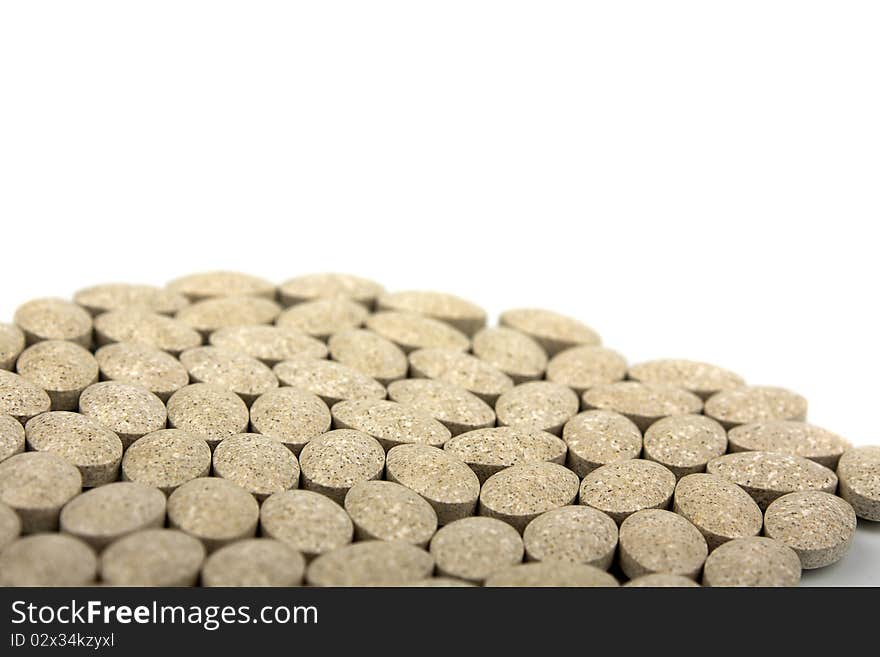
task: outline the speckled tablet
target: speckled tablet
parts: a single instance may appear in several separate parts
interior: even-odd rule
[[[561,465],[545,462],[534,462],[521,465],[512,466],[493,475],[486,480],[481,490],[479,502],[479,515],[497,518],[510,524],[522,533],[530,521],[549,510],[571,504],[577,497],[579,480],[575,474]]]
[[[767,422],[783,420],[805,421],[807,412],[807,402],[805,398],[787,389],[768,386],[745,386],[717,393],[706,400],[704,413],[720,422],[727,430],[739,425],[757,422]]]
[[[499,316],[499,324],[519,331],[534,338],[545,350],[551,357],[565,349],[581,345],[594,345],[600,343],[600,337],[593,329],[580,321],[562,314],[550,310],[529,308],[507,310]]]
[[[731,452],[750,451],[765,451],[785,453],[806,458],[832,469],[836,468],[841,455],[850,447],[849,443],[840,436],[820,427],[802,422],[781,420],[782,421],[760,422],[737,426],[728,432],[729,448]]]
[[[278,440],[298,456],[302,449],[308,442],[329,430],[331,425],[331,416],[326,404],[316,394],[296,388],[284,387],[262,394],[252,405],[250,411],[250,424],[253,431]]]
[[[670,416],[701,413],[703,404],[699,397],[685,390],[657,384],[648,384],[631,381],[623,381],[594,387],[584,393],[582,398],[585,409],[601,409],[614,411],[623,414],[631,420],[644,432],[651,424],[664,417]]]
[[[494,474],[508,467],[535,461],[543,461],[564,464],[567,446],[557,437],[544,431],[519,427],[494,427],[475,430],[460,434],[446,442],[443,449],[466,463],[473,471],[481,483]]]
[[[580,413],[567,422],[563,428],[562,437],[568,448],[566,465],[580,477],[584,477],[598,467],[637,458],[641,455],[643,443],[642,434],[636,424],[623,415],[610,410],[591,410]]]
[[[353,400],[339,402],[331,408],[334,427],[338,429],[354,429],[368,434],[375,438],[386,451],[397,445],[406,444],[424,444],[438,447],[442,446],[449,440],[451,433],[445,426],[426,413],[410,406],[387,400]]]
[[[451,294],[429,291],[414,290],[389,293],[381,295],[377,301],[377,309],[395,311],[412,312],[445,322],[467,335],[472,335],[484,327],[488,316],[484,310],[472,302]]]
[[[384,292],[384,288],[377,282],[355,275],[340,273],[318,273],[299,276],[285,281],[279,287],[279,297],[283,305],[287,306],[322,298],[343,298],[358,302],[369,308],[373,306],[377,297]]]
[[[495,412],[489,405],[463,388],[440,380],[424,379],[410,379],[392,382],[388,388],[389,398],[397,402],[409,405],[435,418],[447,427],[453,436],[471,430],[493,426],[495,422]]]
[[[520,563],[524,554],[523,541],[518,532],[508,524],[497,519],[485,517],[472,517],[457,520],[439,529],[430,542],[430,552],[436,561],[437,574],[480,584],[495,572]]]
[[[676,484],[675,475],[665,467],[655,462],[638,459],[633,459],[600,467],[590,473],[583,479],[580,489],[580,503],[600,510],[612,517],[616,522],[620,523],[631,514],[644,509],[667,509]]]
[[[178,391],[168,400],[167,409],[169,427],[183,430],[206,441],[212,449],[222,440],[236,434],[246,432],[249,421],[249,410],[240,397],[234,393],[213,385],[197,383],[186,386]]]

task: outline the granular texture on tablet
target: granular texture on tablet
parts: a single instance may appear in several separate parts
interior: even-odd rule
[[[297,358],[284,361],[275,366],[273,370],[282,385],[301,389],[316,394],[331,408],[337,402],[347,400],[363,400],[384,399],[386,395],[386,388],[376,380],[357,370],[332,361],[306,358]]]
[[[673,511],[690,521],[704,536],[711,551],[729,540],[759,535],[763,525],[763,514],[751,496],[739,486],[719,476],[703,473],[698,473],[682,477],[676,486],[673,501]]]
[[[150,346],[136,343],[113,343],[100,348],[94,353],[103,379],[136,385],[145,388],[166,402],[172,394],[189,383],[189,377],[186,369],[175,357],[166,352]]]
[[[197,302],[180,310],[176,313],[175,318],[197,331],[206,338],[214,331],[233,326],[273,323],[280,312],[280,305],[268,299],[248,296],[230,296],[219,298],[212,298]]]
[[[76,410],[79,397],[84,389],[98,381],[98,364],[95,358],[89,351],[75,343],[58,340],[45,340],[26,348],[19,357],[16,367],[18,373],[47,392],[50,398],[52,410]]]
[[[120,342],[143,344],[177,355],[183,351],[198,346],[202,343],[202,336],[194,329],[180,320],[139,308],[124,308],[104,313],[95,318],[95,327],[96,343],[100,346]]]
[[[178,429],[164,429],[147,434],[131,445],[125,453],[122,463],[122,475],[124,479],[155,487],[168,494],[187,481],[209,475],[211,467],[211,451],[206,440],[188,432]]]
[[[321,298],[341,298],[359,302],[368,308],[372,308],[377,297],[384,293],[384,288],[378,283],[368,279],[350,274],[338,273],[315,273],[296,277],[283,282],[279,287],[279,297],[284,307]]]
[[[589,565],[560,561],[548,561],[529,563],[513,566],[497,572],[486,580],[485,586],[490,587],[617,587],[619,584],[613,576],[603,570]]]
[[[473,471],[481,483],[494,474],[510,466],[536,461],[544,461],[563,464],[565,460],[566,446],[558,437],[544,431],[520,427],[494,427],[475,430],[460,434],[446,442],[443,449],[466,463]]]
[[[302,487],[307,490],[318,492],[329,497],[339,504],[343,503],[350,488],[357,483],[381,478],[385,464],[385,453],[381,446],[374,438],[360,431],[341,429],[327,432],[309,441],[302,450],[300,457],[300,464],[302,475]]]
[[[384,294],[378,298],[377,305],[379,310],[411,312],[426,316],[449,324],[466,335],[471,336],[485,326],[487,319],[487,314],[482,308],[471,302],[451,294],[429,291],[403,291]]]
[[[5,370],[12,370],[14,367],[19,354],[24,350],[26,342],[24,334],[17,326],[0,322],[0,369]]]
[[[548,511],[538,516],[526,526],[522,536],[528,561],[549,561],[554,560],[586,564],[606,570],[611,566],[618,542],[618,529],[616,523],[607,515],[593,508],[577,505],[569,505]]]
[[[121,439],[113,432],[88,417],[76,413],[64,411],[54,411],[39,415],[29,420],[25,428],[27,443],[30,449],[36,452],[49,452],[61,457],[78,468],[81,474],[83,487],[101,486],[117,480],[123,453],[123,445]]]
[[[820,568],[837,562],[848,550],[856,529],[856,516],[850,504],[837,496],[818,491],[806,491],[787,494],[772,502],[766,509],[764,521],[764,533],[769,537],[777,540],[791,548],[798,554],[803,569]]]
[[[679,478],[685,475],[704,471],[709,460],[726,453],[728,440],[724,428],[714,420],[701,415],[680,415],[663,418],[648,427],[644,435],[643,453],[645,458],[660,463],[668,468]]]
[[[429,348],[413,351],[409,356],[410,377],[415,378],[439,379],[464,388],[493,406],[500,395],[513,388],[513,382],[511,378],[490,364],[474,356],[454,349],[442,348]]]
[[[201,581],[203,586],[214,587],[288,587],[299,586],[302,582],[306,566],[305,558],[299,552],[281,542],[267,538],[255,538],[241,541],[221,548],[209,556],[202,569]]]
[[[273,493],[297,487],[300,473],[298,461],[292,452],[278,439],[255,433],[245,433],[232,436],[222,441],[213,452],[213,475],[232,481],[254,495],[257,500],[262,500]]]
[[[276,321],[278,327],[294,329],[313,337],[324,340],[341,331],[362,326],[369,313],[365,307],[359,303],[340,298],[326,298],[297,304],[281,312]]]
[[[116,541],[103,552],[101,560],[101,578],[105,584],[114,586],[185,587],[195,585],[206,554],[205,549],[201,542],[181,531],[170,529],[148,529],[131,534]]]
[[[865,446],[848,449],[841,458],[837,467],[837,474],[839,478],[839,495],[851,504],[857,516],[866,520],[875,521],[880,521],[880,446]]]
[[[51,401],[47,393],[41,388],[22,376],[5,370],[0,370],[0,414],[10,416],[22,423],[39,414],[50,410]]]
[[[407,587],[422,588],[448,588],[471,587],[475,587],[475,584],[454,578],[442,577],[429,577],[415,582],[403,585]]]
[[[329,430],[331,425],[331,416],[326,404],[316,395],[297,388],[283,387],[268,392],[260,396],[252,405],[250,411],[250,423],[253,431],[262,434],[279,441],[295,454],[299,455],[302,449],[308,442]]]
[[[658,509],[645,509],[637,512],[627,517],[620,526],[620,563],[623,571],[630,579],[652,573],[669,573],[694,578],[698,577],[708,553],[707,543],[699,530],[686,519],[672,512]]]
[[[259,505],[250,493],[231,481],[216,477],[194,479],[180,486],[169,496],[167,509],[169,526],[179,529],[201,540],[209,552],[231,542],[254,536],[259,518]]]
[[[682,359],[661,359],[635,364],[629,367],[628,378],[639,382],[666,385],[684,389],[694,393],[704,400],[718,392],[734,389],[745,385],[745,381],[738,375],[728,370],[709,363]]]
[[[461,387],[444,381],[428,379],[409,379],[393,382],[388,388],[389,398],[396,402],[409,405],[435,418],[447,427],[453,436],[476,429],[493,426],[495,422],[495,412],[491,407],[479,398]]]
[[[331,410],[334,427],[338,429],[353,429],[369,434],[379,442],[386,451],[397,445],[406,444],[424,444],[438,447],[442,446],[449,440],[451,433],[445,426],[426,413],[406,405],[386,400],[352,400],[336,403]]]
[[[85,348],[91,347],[93,323],[90,314],[79,306],[67,300],[56,298],[40,298],[28,302],[20,306],[15,312],[14,318],[15,324],[24,332],[28,345],[43,340],[64,340],[74,342]]]
[[[494,518],[480,517],[472,517],[457,520],[439,529],[430,541],[430,552],[436,562],[436,570],[439,575],[458,579],[480,584],[495,572],[520,563],[524,554],[523,541],[518,532],[508,524]]]
[[[92,384],[81,394],[79,402],[79,412],[117,434],[125,447],[147,433],[165,428],[167,416],[165,404],[154,394],[142,387],[113,381]]]
[[[541,345],[549,356],[553,356],[563,350],[580,345],[598,345],[601,341],[599,335],[592,329],[580,321],[553,311],[542,309],[524,308],[508,310],[502,313],[499,318],[499,324],[504,327],[509,327],[532,337]]]
[[[719,587],[796,587],[801,580],[801,565],[798,556],[792,549],[778,541],[768,538],[758,536],[734,539],[712,551],[705,563],[702,582],[704,586]]]
[[[764,451],[785,453],[806,458],[832,469],[836,468],[841,455],[850,447],[849,443],[838,435],[820,427],[802,422],[781,420],[777,421],[752,423],[738,426],[730,430],[728,434],[730,452],[751,451]]]
[[[0,551],[19,537],[21,530],[21,522],[17,514],[11,507],[0,501]]]
[[[212,271],[192,274],[175,279],[167,284],[167,289],[185,296],[193,301],[219,297],[238,296],[250,296],[274,299],[276,294],[275,287],[272,283],[264,279],[248,274],[229,271]]]
[[[756,422],[767,422],[783,420],[805,421],[807,412],[807,402],[805,398],[787,389],[768,386],[744,386],[731,390],[719,392],[706,400],[704,413],[720,422],[728,430],[740,425]]]
[[[699,397],[682,389],[658,384],[646,384],[633,381],[620,382],[593,387],[584,393],[582,397],[585,409],[601,409],[614,411],[622,414],[632,420],[644,433],[651,424],[664,417],[700,413],[703,405]]]
[[[366,327],[396,344],[406,353],[424,348],[445,348],[466,351],[470,348],[470,339],[463,333],[446,323],[413,313],[390,311],[382,311],[366,318]]]
[[[13,417],[9,415],[0,415],[0,463],[14,454],[23,452],[25,448],[25,430],[21,423]]]
[[[591,387],[616,382],[624,379],[627,371],[627,362],[619,353],[604,347],[592,345],[585,345],[564,350],[553,357],[547,365],[546,377],[549,381],[569,387],[580,395]]]
[[[579,411],[579,401],[577,396],[569,387],[547,381],[534,381],[521,384],[501,395],[495,405],[495,409],[499,425],[522,427],[540,430],[559,435],[564,425]]]
[[[98,566],[97,556],[89,546],[73,537],[62,534],[39,534],[21,538],[6,546],[0,553],[0,586],[31,587],[89,586],[94,584]]]
[[[325,587],[378,586],[403,586],[423,579],[429,576],[434,568],[434,561],[430,554],[422,549],[404,542],[396,541],[364,541],[335,549],[316,558],[309,566],[306,577],[309,585]]]
[[[769,452],[752,451],[729,454],[712,459],[707,466],[707,472],[727,479],[737,484],[750,494],[761,509],[765,509],[775,499],[787,493],[809,490],[817,490],[829,493],[835,493],[838,481],[834,472],[812,461],[800,457]]]
[[[652,573],[632,579],[622,586],[627,587],[654,588],[677,588],[700,587],[693,579],[679,575],[664,573]]]
[[[582,480],[580,488],[580,503],[597,509],[611,516],[616,522],[620,523],[631,514],[644,509],[667,509],[676,484],[675,475],[665,467],[655,462],[638,459],[633,459],[621,462],[609,464],[592,471]]]
[[[326,496],[312,491],[297,489],[273,494],[264,501],[261,508],[260,519],[262,534],[280,541],[311,558],[351,543],[353,536],[354,528],[350,518],[341,506]]]
[[[441,526],[462,518],[474,515],[480,491],[480,483],[477,477],[465,462],[446,451],[427,445],[412,444],[395,446],[386,455],[386,479],[400,484],[418,493],[433,507]]]
[[[549,510],[573,503],[577,496],[579,480],[575,474],[561,465],[545,462],[534,462],[521,465],[512,466],[489,477],[483,485],[479,500],[479,515],[493,517],[505,521],[522,533],[530,521]]]
[[[82,480],[79,470],[64,459],[54,454],[46,452],[24,452],[13,456],[0,463],[0,501],[16,511],[21,521],[21,531],[25,534],[53,531],[57,529],[59,513],[64,505],[82,491]]]
[[[384,386],[393,381],[407,376],[408,362],[405,354],[391,341],[371,331],[362,329],[347,329],[330,336],[328,343],[330,357],[334,360],[374,378]]]
[[[235,351],[209,346],[189,349],[180,355],[180,362],[186,369],[193,382],[214,385],[238,394],[248,406],[259,396],[279,386],[278,381],[271,369],[258,360]]]
[[[92,286],[77,291],[74,296],[74,301],[93,315],[99,315],[106,312],[126,308],[138,308],[157,313],[168,315],[173,314],[190,303],[184,295],[151,285],[120,283],[110,283]]]
[[[148,528],[161,528],[165,522],[166,496],[156,488],[133,482],[115,482],[87,491],[67,503],[60,514],[60,527],[61,531],[79,538],[99,551],[112,542],[125,535]]]
[[[359,482],[352,487],[345,496],[344,507],[353,522],[357,539],[362,541],[373,539],[389,541],[401,541],[422,547],[426,546],[436,531],[438,523],[436,514],[431,506],[419,495],[410,489],[390,481],[372,480]]]
[[[204,384],[189,384],[172,395],[167,404],[168,421],[169,427],[183,430],[206,441],[211,448],[215,447],[220,441],[230,436],[247,431],[249,420],[249,410],[240,397],[234,393],[214,385]]]
[[[319,340],[294,329],[268,325],[257,324],[226,327],[213,332],[209,340],[211,345],[226,350],[237,351],[256,359],[271,367],[284,360],[299,357],[323,359],[328,356],[327,346]]]
[[[507,375],[516,383],[542,378],[548,363],[548,357],[542,346],[528,335],[512,329],[503,327],[494,327],[481,330],[473,338],[472,350],[475,356],[495,367]]]
[[[581,413],[569,420],[563,428],[562,437],[567,446],[567,466],[582,478],[597,468],[606,465],[639,458],[642,451],[642,433],[632,421],[623,415],[610,410],[589,410]]]

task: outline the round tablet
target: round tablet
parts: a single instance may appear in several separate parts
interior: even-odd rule
[[[801,565],[798,556],[791,548],[773,539],[762,537],[746,537],[732,540],[714,550],[706,560],[703,575],[703,585],[714,587],[793,587],[799,584],[801,577]]]
[[[328,348],[323,342],[294,329],[267,325],[243,325],[224,328],[213,332],[210,337],[210,344],[221,349],[237,351],[258,360],[271,367],[282,361],[292,358],[299,357],[323,359],[328,355]]]
[[[880,521],[880,446],[864,446],[847,450],[841,458],[837,467],[840,486],[838,494],[852,505],[857,516],[870,521]]]
[[[51,401],[47,393],[41,388],[22,376],[5,370],[0,370],[0,414],[10,416],[22,423],[39,414],[48,411],[51,406]]]
[[[374,379],[359,371],[332,361],[303,358],[297,358],[284,361],[275,366],[273,371],[283,385],[302,389],[318,395],[329,406],[344,400],[384,399],[386,395],[385,387]]]
[[[359,303],[340,298],[325,298],[301,303],[286,309],[277,317],[276,325],[280,327],[294,329],[313,337],[325,340],[337,332],[362,326],[369,313],[365,307]]]
[[[98,551],[125,535],[148,528],[161,528],[165,522],[166,496],[156,488],[133,482],[115,482],[88,491],[68,502],[62,510],[60,516],[60,530],[85,541]]]
[[[818,490],[833,494],[836,489],[838,481],[834,472],[814,462],[800,457],[769,452],[754,451],[729,454],[712,459],[707,466],[708,473],[717,475],[736,483],[752,496],[758,506],[764,509],[777,498],[787,493],[809,490]]]
[[[401,485],[390,481],[373,480],[356,483],[345,496],[344,508],[351,518],[355,528],[355,534],[358,540],[375,539],[389,541],[401,541],[422,547],[426,546],[438,528],[437,517],[432,507],[420,496],[411,490]]]
[[[21,522],[21,531],[25,534],[57,530],[59,513],[66,503],[82,491],[82,481],[80,473],[75,467],[59,456],[46,452],[25,452],[11,457],[0,463],[0,501],[16,511]]]
[[[228,480],[215,477],[194,479],[182,485],[169,495],[167,511],[170,527],[179,529],[201,540],[209,552],[228,543],[254,536],[259,518],[259,505],[252,495],[244,489]]]
[[[676,484],[675,475],[665,467],[655,462],[638,459],[633,459],[621,462],[609,464],[595,469],[583,479],[580,489],[580,503],[600,510],[612,517],[616,522],[620,523],[631,514],[644,509],[667,509]]]
[[[736,389],[716,393],[705,402],[705,414],[719,421],[727,430],[739,425],[757,422],[768,422],[780,420],[805,421],[807,412],[807,402],[805,398],[784,388],[764,386],[744,386]]]
[[[408,366],[406,355],[392,342],[369,330],[357,329],[346,329],[331,336],[328,342],[329,352],[332,359],[367,375],[386,385],[392,381],[406,377]]]
[[[353,400],[336,403],[331,410],[334,427],[338,429],[354,429],[368,434],[375,438],[386,451],[397,445],[406,444],[423,444],[440,447],[448,441],[451,435],[450,431],[442,424],[429,415],[414,408],[388,400]]]
[[[698,575],[708,555],[707,543],[700,531],[686,519],[672,512],[658,509],[646,509],[628,516],[620,525],[620,561],[622,570],[630,579],[652,573],[669,573],[694,578]]]
[[[212,587],[291,587],[301,585],[307,564],[302,554],[285,544],[269,538],[256,538],[241,541],[221,548],[209,556],[202,569],[201,581],[203,586]]]
[[[395,343],[406,353],[423,348],[442,348],[466,351],[470,345],[470,340],[465,334],[445,323],[413,313],[386,311],[373,314],[365,320],[367,328]]]
[[[516,383],[542,378],[548,363],[548,357],[543,348],[533,339],[523,333],[505,327],[494,327],[481,330],[473,338],[472,350],[475,356],[506,374]]]
[[[430,348],[416,350],[409,355],[410,376],[414,378],[422,378],[439,379],[462,387],[481,398],[492,406],[500,395],[513,388],[513,382],[511,378],[490,364],[472,355],[448,348]]]
[[[136,343],[115,343],[99,348],[94,355],[103,379],[125,383],[145,388],[166,402],[172,394],[189,383],[189,377],[187,371],[175,357],[166,352],[150,346]]]
[[[79,399],[79,412],[116,433],[126,447],[145,434],[164,428],[167,420],[166,408],[161,399],[146,389],[138,386],[112,381],[93,384],[84,390]]]
[[[283,305],[288,306],[322,298],[343,298],[358,302],[370,308],[374,305],[376,298],[384,292],[384,288],[380,284],[365,278],[348,274],[338,273],[318,273],[305,275],[290,279],[282,283],[279,287],[279,297]]]
[[[75,410],[81,393],[84,389],[98,380],[98,364],[95,358],[89,351],[75,343],[59,340],[45,340],[37,343],[23,351],[18,360],[16,368],[19,374],[47,392],[53,410]]]
[[[495,413],[485,402],[463,388],[440,380],[422,379],[410,379],[393,382],[388,388],[389,398],[397,402],[409,405],[435,418],[447,427],[453,436],[466,431],[493,426],[495,422]]]
[[[434,558],[438,575],[445,576],[480,584],[495,572],[520,563],[524,554],[523,541],[518,532],[508,524],[493,518],[477,517],[459,519],[439,529],[430,541],[430,553]]]
[[[310,558],[346,545],[352,541],[354,528],[350,518],[341,506],[326,496],[310,491],[297,489],[274,493],[263,502],[260,515],[260,524],[263,535],[279,540]]]
[[[15,540],[21,534],[21,522],[15,511],[5,503],[0,502],[0,551]]]
[[[260,501],[273,493],[297,487],[299,478],[299,464],[293,453],[278,439],[255,433],[236,434],[222,441],[213,452],[213,468],[215,476],[230,480],[251,493]]]
[[[594,330],[577,320],[549,310],[528,308],[508,310],[502,313],[499,318],[499,324],[519,331],[533,338],[543,347],[547,354],[552,356],[566,349],[581,345],[596,345],[600,343],[600,337]]]
[[[642,451],[642,435],[639,429],[630,419],[616,412],[604,410],[592,410],[578,414],[566,423],[563,429],[562,437],[568,447],[567,466],[582,478],[597,468],[606,465],[639,458]]]
[[[702,401],[694,394],[678,388],[656,384],[648,384],[631,381],[623,381],[615,383],[597,386],[586,391],[582,397],[585,408],[610,410],[623,414],[631,420],[644,432],[652,424],[663,417],[690,414],[699,414],[702,409]]]
[[[429,576],[434,569],[434,559],[424,550],[404,542],[366,541],[341,547],[320,556],[311,563],[307,571],[307,581],[309,585],[327,587],[374,586],[399,586],[418,581]]]
[[[26,343],[24,333],[16,326],[10,324],[0,323],[0,369],[7,370],[13,369],[18,356],[24,349]]]
[[[403,485],[419,494],[433,507],[441,526],[462,518],[474,515],[480,491],[480,482],[468,465],[450,453],[438,448],[426,445],[411,444],[394,447],[386,455],[386,479]]]
[[[88,586],[94,583],[98,566],[97,556],[89,546],[73,537],[61,534],[40,534],[33,536],[23,537],[6,546],[0,553],[0,586],[27,587],[43,587]]]
[[[374,438],[360,431],[342,429],[328,432],[309,441],[302,450],[300,457],[300,465],[302,473],[302,487],[307,490],[318,492],[329,497],[341,505],[351,487],[358,483],[381,478],[385,464],[385,453],[381,446]]]
[[[521,384],[501,395],[496,402],[495,408],[499,425],[523,427],[545,431],[559,435],[564,425],[578,412],[579,402],[577,395],[568,387],[547,381],[534,381]]]
[[[837,496],[819,491],[806,491],[791,493],[778,498],[767,507],[764,519],[764,533],[769,537],[777,540],[791,548],[798,554],[803,569],[820,568],[837,562],[848,550],[856,529],[856,516],[850,504]]]
[[[155,487],[168,494],[184,483],[193,479],[209,476],[211,464],[211,451],[206,441],[186,431],[178,429],[164,429],[147,434],[131,445],[125,453],[122,463],[122,474],[124,479]]]
[[[260,396],[252,405],[250,411],[250,423],[253,431],[277,440],[298,456],[303,447],[314,438],[328,431],[331,425],[331,416],[326,404],[315,394],[295,388],[285,387],[272,390]]]
[[[123,537],[106,548],[101,557],[101,579],[110,586],[130,586],[171,587],[194,586],[205,558],[205,549],[200,541],[180,531],[168,529],[147,529]]]
[[[260,324],[271,324],[280,313],[280,307],[275,302],[268,299],[246,296],[230,296],[219,298],[212,298],[197,302],[178,311],[175,318],[197,331],[204,337],[208,337],[212,331],[232,326]]]
[[[239,396],[234,393],[216,386],[205,384],[192,384],[182,388],[171,396],[167,403],[168,421],[170,427],[180,429],[206,441],[212,449],[221,441],[230,436],[247,431],[249,420],[248,408]]]
[[[451,439],[444,444],[444,450],[467,464],[473,471],[481,483],[494,474],[508,467],[535,461],[543,461],[561,464],[565,462],[566,446],[558,437],[544,431],[520,427],[493,427],[466,432]]]
[[[711,551],[729,540],[759,535],[763,525],[763,514],[750,495],[737,485],[723,478],[710,474],[698,473],[682,477],[676,486],[673,501],[673,511],[690,521],[704,536]]]
[[[487,320],[487,314],[483,309],[471,302],[451,294],[429,291],[417,291],[404,291],[384,294],[378,298],[377,305],[379,310],[410,312],[425,316],[447,323],[468,336],[472,335],[484,327]]]
[[[850,447],[849,443],[841,437],[823,428],[802,422],[792,421],[773,421],[752,423],[738,426],[730,430],[728,434],[729,448],[731,452],[751,451],[767,451],[789,454],[806,458],[832,469],[836,468],[841,455]]]
[[[680,415],[663,418],[650,426],[645,432],[643,450],[644,458],[660,463],[670,470],[679,478],[685,475],[704,471],[709,460],[725,453],[727,449],[727,434],[722,426],[710,418],[700,415]]]
[[[589,565],[558,561],[548,561],[517,565],[497,572],[485,581],[486,587],[614,587],[618,586],[617,580],[611,575],[603,570]]]
[[[186,369],[193,382],[211,384],[238,394],[248,406],[252,404],[255,399],[264,393],[278,387],[278,381],[271,369],[258,360],[237,352],[210,346],[188,349],[180,355],[180,362]]]
[[[617,352],[607,348],[591,345],[585,345],[564,350],[552,358],[547,366],[546,376],[549,381],[566,386],[581,394],[589,388],[622,380],[626,376],[627,366],[626,360]]]
[[[190,304],[188,299],[181,294],[154,286],[150,285],[119,283],[110,283],[93,286],[79,290],[74,296],[74,301],[93,315],[98,315],[110,311],[125,308],[138,308],[157,313],[169,315]]]
[[[202,336],[194,329],[177,319],[138,308],[124,308],[102,314],[95,318],[95,331],[97,345],[104,345],[121,342],[142,344],[166,351],[173,355],[177,355],[183,351],[201,345]]]
[[[20,422],[13,417],[8,415],[0,415],[0,463],[14,454],[23,452],[25,448],[25,431]]]
[[[22,305],[15,311],[14,322],[24,332],[28,345],[43,340],[64,340],[73,342],[87,348],[91,346],[93,325],[91,316],[84,309],[69,301],[56,298],[43,298],[30,301]]]
[[[510,524],[522,533],[530,521],[549,510],[571,504],[576,499],[579,481],[576,475],[561,465],[545,462],[534,462],[512,466],[489,477],[483,485],[479,500],[479,515],[497,518]]]
[[[661,359],[634,364],[628,369],[628,378],[639,382],[666,385],[687,390],[705,399],[718,392],[730,390],[743,386],[745,382],[739,375],[718,366],[703,362],[680,359]]]
[[[607,515],[590,507],[570,505],[551,510],[538,516],[526,526],[523,537],[527,559],[531,561],[549,561],[554,560],[586,564],[606,570],[611,566],[618,542],[618,529],[616,523]]]
[[[665,573],[653,573],[634,578],[622,586],[627,587],[660,588],[677,588],[700,587],[694,580],[684,576]]]
[[[167,284],[167,288],[173,292],[181,294],[194,301],[218,297],[243,296],[263,297],[269,299],[274,299],[276,291],[272,283],[264,279],[251,275],[237,272],[225,271],[211,271],[192,274],[175,279]]]
[[[27,443],[30,449],[36,452],[49,452],[61,457],[78,468],[82,478],[82,487],[90,487],[101,486],[117,480],[123,453],[123,445],[121,439],[114,433],[90,418],[76,413],[64,411],[54,411],[39,415],[29,420],[25,428]]]

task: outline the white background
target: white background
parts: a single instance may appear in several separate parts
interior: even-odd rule
[[[7,2],[0,8],[0,212],[2,248],[0,319],[8,321],[17,305],[32,296],[72,294],[80,286],[113,280],[161,283],[182,273],[209,268],[241,269],[280,280],[305,272],[335,270],[371,275],[392,289],[425,288],[454,292],[483,304],[492,313],[521,304],[546,306],[584,319],[633,361],[663,356],[703,359],[734,369],[752,382],[787,386],[809,397],[811,420],[861,444],[878,443],[876,374],[880,369],[876,222],[880,213],[880,6],[875,2],[442,2],[174,2]],[[861,525],[852,552],[842,564],[808,576],[806,583],[880,585],[880,527]]]

